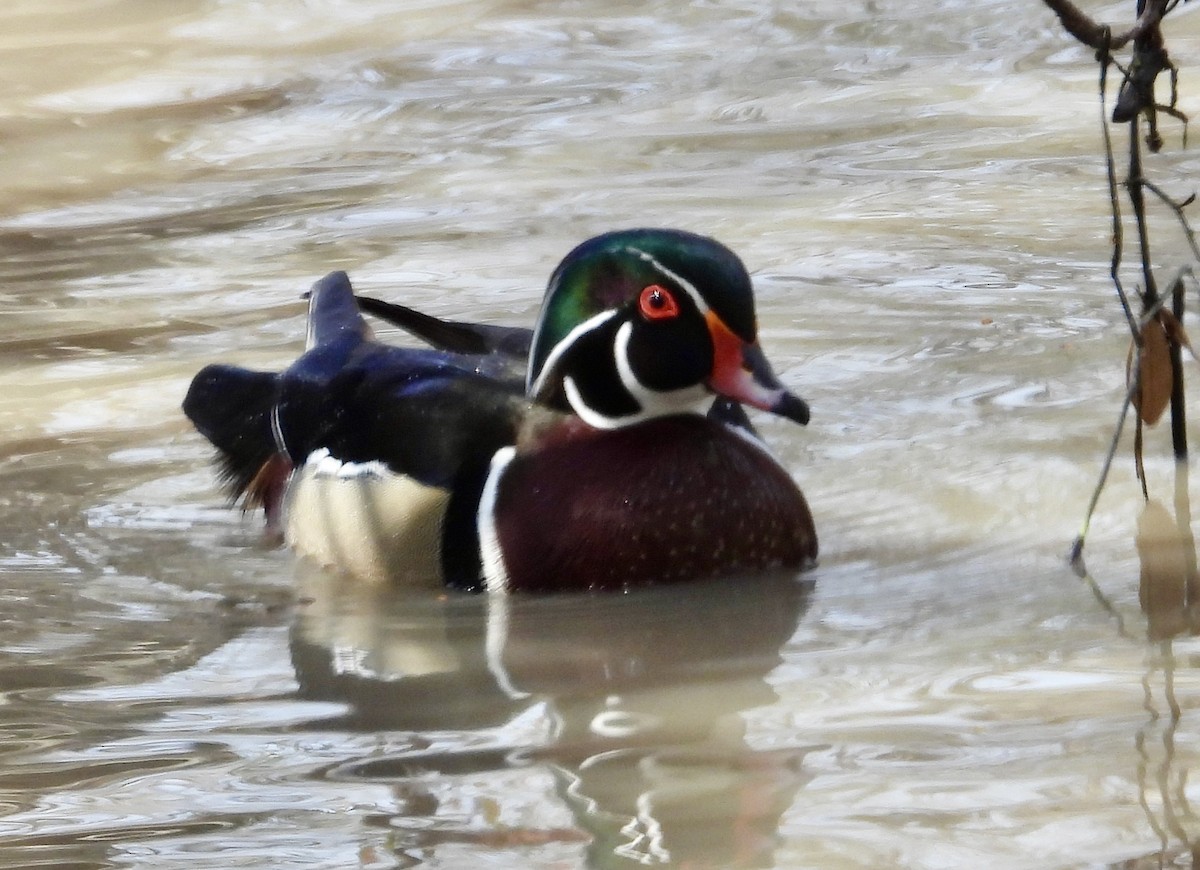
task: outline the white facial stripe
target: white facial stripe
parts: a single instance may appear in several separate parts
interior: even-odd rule
[[[711,395],[701,384],[670,391],[659,391],[646,386],[639,381],[629,360],[628,350],[633,330],[633,323],[627,322],[619,328],[614,343],[614,357],[622,383],[642,408],[642,413],[648,416],[685,412],[697,412],[697,405],[712,399]]]
[[[628,346],[631,338],[633,325],[631,322],[625,322],[618,330],[614,343],[614,357],[617,369],[623,385],[644,410],[647,403],[643,400],[646,389],[637,379],[628,358]]]
[[[642,418],[641,413],[620,417],[608,417],[593,409],[585,403],[579,390],[573,378],[568,376],[563,379],[564,392],[573,411],[588,425],[598,429],[614,429],[631,422],[635,422]]]
[[[695,286],[664,265],[648,253],[633,247],[627,247],[626,251],[635,255],[652,266],[666,277],[685,290],[702,315],[706,314],[710,309]]]
[[[660,416],[681,413],[706,413],[712,401],[712,394],[701,385],[667,392],[652,390],[638,380],[628,360],[628,345],[632,331],[632,324],[627,322],[619,328],[613,347],[614,358],[622,384],[642,409],[632,414],[614,417],[607,416],[586,404],[575,381],[569,375],[563,378],[564,392],[573,411],[590,426],[602,429],[612,429]],[[575,327],[552,348],[536,380],[527,383],[527,395],[534,397],[539,395],[563,355],[584,334],[595,329],[617,315],[620,310],[614,309],[597,314]],[[686,293],[702,316],[711,309],[694,285],[660,262],[650,254],[636,247],[628,246],[623,250],[647,263]],[[536,333],[533,341],[535,348],[539,337]]]
[[[569,331],[567,335],[552,348],[545,361],[536,381],[529,382],[528,377],[532,377],[532,370],[528,373],[527,382],[527,395],[532,398],[538,395],[543,388],[547,379],[558,363],[559,359],[580,336],[598,327],[617,314],[617,310],[609,310],[600,313],[577,325]],[[537,347],[537,335],[533,340],[533,346]]]
[[[544,386],[547,379],[564,353],[583,334],[597,327],[617,314],[617,310],[608,310],[600,313],[577,325],[551,349],[536,380],[531,382],[527,379],[532,376],[532,371],[527,375],[526,394],[531,397],[537,396]],[[636,247],[628,246],[624,250],[646,262],[685,291],[691,299],[701,315],[706,315],[710,308],[694,285],[667,267],[650,254]],[[534,335],[532,346],[537,347],[541,324]]]
[[[621,416],[608,416],[587,405],[574,380],[569,376],[564,378],[564,390],[573,411],[590,426],[600,429],[613,429],[661,416],[683,413],[706,413],[713,400],[712,395],[701,385],[670,391],[654,390],[642,384],[637,378],[628,360],[628,347],[634,324],[627,322],[618,329],[613,348],[614,358],[622,385],[640,407],[640,411]]]
[[[486,589],[490,592],[505,592],[509,583],[495,521],[495,507],[500,481],[507,466],[515,455],[515,448],[510,446],[501,449],[493,455],[477,511],[477,520],[482,568]]]

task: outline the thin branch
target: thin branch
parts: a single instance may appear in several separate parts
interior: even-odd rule
[[[1109,25],[1099,24],[1080,10],[1069,0],[1044,0],[1045,4],[1056,14],[1066,30],[1079,41],[1094,49],[1110,51],[1122,48],[1129,42],[1142,36],[1158,25],[1163,16],[1170,7],[1161,2],[1147,2],[1137,21],[1127,32],[1113,36]]]
[[[1169,352],[1172,375],[1171,416],[1171,428],[1173,452],[1178,463],[1186,461],[1188,454],[1186,426],[1186,405],[1182,359],[1182,350],[1178,335],[1169,335]],[[1170,294],[1172,298],[1172,312],[1181,334],[1185,305],[1185,289],[1182,271],[1171,286]]]
[[[1137,134],[1137,121],[1136,117],[1129,121],[1130,129],[1130,149],[1128,171],[1125,186],[1131,201],[1137,230],[1144,285],[1142,293],[1143,306],[1149,307],[1158,301],[1159,295],[1151,264],[1149,233],[1148,225],[1146,220],[1143,190],[1144,179],[1140,144]]]
[[[1081,578],[1088,575],[1082,559],[1082,554],[1091,520],[1108,477],[1135,392],[1138,388],[1140,373],[1140,354],[1134,354],[1128,387],[1101,471],[1099,478],[1091,496],[1080,531],[1071,546],[1068,557],[1070,565]]]
[[[1144,465],[1143,448],[1144,426],[1143,420],[1140,414],[1135,417],[1134,454],[1136,476],[1140,484],[1144,501],[1149,501],[1148,490]]]
[[[1184,211],[1186,207],[1194,202],[1197,194],[1192,194],[1183,201],[1178,202],[1169,197],[1160,187],[1147,179],[1143,179],[1142,183],[1145,188],[1149,190],[1158,197],[1160,201],[1173,211],[1181,225],[1194,257],[1200,261],[1200,246],[1198,246],[1195,233],[1192,229]]]
[[[1140,347],[1141,331],[1120,278],[1119,270],[1122,258],[1123,244],[1122,216],[1119,195],[1119,184],[1117,178],[1106,104],[1106,93],[1108,58],[1106,53],[1100,60],[1099,90],[1101,122],[1106,159],[1107,177],[1111,204],[1113,251],[1110,266],[1110,275],[1127,320],[1134,342]]]
[[[1162,144],[1157,128],[1155,113],[1154,86],[1159,73],[1175,68],[1168,55],[1159,25],[1165,5],[1164,0],[1140,0],[1139,7],[1143,10],[1139,20],[1153,17],[1153,25],[1141,31],[1135,38],[1128,72],[1121,86],[1113,113],[1113,120],[1117,122],[1132,121],[1140,114],[1146,114],[1149,129],[1147,140],[1151,150],[1157,152]]]
[[[1181,326],[1184,291],[1183,275],[1178,275],[1169,292],[1176,315],[1161,310],[1166,300],[1159,292],[1152,265],[1144,192],[1148,189],[1171,208],[1182,225],[1193,254],[1200,261],[1200,247],[1183,210],[1195,197],[1177,203],[1144,177],[1140,137],[1141,118],[1146,117],[1146,142],[1152,153],[1162,146],[1157,124],[1158,111],[1181,120],[1187,133],[1187,118],[1176,109],[1178,71],[1167,52],[1160,25],[1165,15],[1178,5],[1179,0],[1138,0],[1136,23],[1119,35],[1082,12],[1071,0],[1043,0],[1073,37],[1094,49],[1100,68],[1099,82],[1101,121],[1111,208],[1112,244],[1110,274],[1133,340],[1127,390],[1103,466],[1080,531],[1070,550],[1070,563],[1080,576],[1087,576],[1081,555],[1090,523],[1113,462],[1131,404],[1139,405],[1134,436],[1134,455],[1137,475],[1145,499],[1148,493],[1143,457],[1142,383],[1145,327],[1150,320],[1162,321],[1154,327],[1167,331],[1171,386],[1172,432],[1176,457],[1186,456],[1182,362],[1180,343],[1188,344]],[[1124,248],[1123,217],[1121,207],[1121,187],[1129,197],[1135,222],[1144,284],[1137,292],[1141,317],[1136,316],[1120,277]],[[1127,174],[1123,181],[1118,179],[1110,123],[1128,123],[1130,144]],[[1108,67],[1113,63],[1123,75],[1111,117],[1107,108]],[[1160,106],[1154,96],[1156,79],[1164,71],[1170,72],[1170,103]],[[1132,42],[1132,56],[1127,69],[1114,59],[1111,53]],[[1161,369],[1155,383],[1162,384]],[[1157,343],[1154,360],[1159,362]]]

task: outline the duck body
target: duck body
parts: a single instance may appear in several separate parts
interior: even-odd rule
[[[748,425],[743,401],[804,423],[808,407],[777,383],[755,342],[750,282],[736,257],[712,240],[671,229],[608,233],[577,248],[554,273],[536,330],[442,321],[390,303],[357,299],[345,273],[334,273],[317,283],[310,294],[307,350],[282,373],[255,372],[227,365],[209,365],[195,377],[184,404],[185,413],[218,450],[230,493],[266,510],[267,522],[297,551],[352,575],[375,582],[436,580],[455,588],[496,591],[628,588],[645,584],[809,567],[818,555],[816,533],[807,504],[792,479]],[[363,309],[410,330],[436,347],[406,348],[377,343],[362,316]],[[694,247],[716,262],[695,264]]]
[[[510,447],[495,460],[481,513],[485,552],[499,557],[484,566],[488,588],[559,589],[619,589],[639,585],[649,578],[665,582],[802,567],[816,557],[811,515],[802,496],[787,472],[759,445],[727,425],[701,415],[664,416],[615,430],[598,430],[568,419],[540,433],[535,445]],[[546,534],[546,529],[571,529],[569,534]]]

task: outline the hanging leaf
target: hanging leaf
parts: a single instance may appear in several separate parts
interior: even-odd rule
[[[1192,345],[1182,324],[1171,311],[1164,309],[1158,314],[1167,336],[1172,342],[1188,350],[1194,359],[1199,359]]]
[[[1133,395],[1133,404],[1138,411],[1140,419],[1147,425],[1155,425],[1169,404],[1172,391],[1173,379],[1170,358],[1168,334],[1162,321],[1156,315],[1143,326],[1141,336],[1142,342],[1139,354],[1139,383]],[[1131,345],[1127,363],[1127,384],[1132,376],[1132,359],[1137,345]]]

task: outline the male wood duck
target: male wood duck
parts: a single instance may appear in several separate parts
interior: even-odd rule
[[[453,587],[475,590],[623,589],[645,584],[810,567],[817,557],[817,537],[805,497],[752,429],[741,406],[748,405],[805,424],[808,406],[780,384],[757,343],[752,282],[738,257],[713,239],[675,229],[611,231],[575,247],[552,274],[535,330],[439,320],[401,306],[356,296],[344,272],[319,280],[310,293],[306,351],[281,374],[210,364],[194,378],[184,403],[185,414],[218,449],[223,476],[233,496],[265,509],[267,521],[294,549],[352,575],[380,582],[435,578]],[[402,348],[374,341],[363,310],[402,326],[434,347]]]

